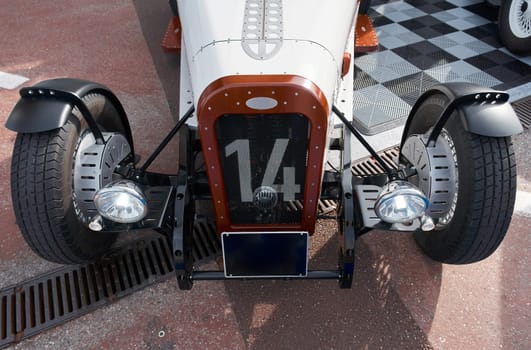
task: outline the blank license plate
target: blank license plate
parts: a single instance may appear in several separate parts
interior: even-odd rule
[[[308,269],[308,245],[309,237],[307,232],[223,232],[222,241],[225,274],[226,278],[249,278],[272,277],[306,277]]]

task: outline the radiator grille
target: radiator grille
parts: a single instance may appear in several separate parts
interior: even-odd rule
[[[296,224],[301,222],[301,210],[293,210],[294,202],[303,200],[307,161],[309,130],[309,123],[306,117],[296,114],[285,115],[226,115],[219,118],[216,124],[216,130],[230,220],[232,224]]]

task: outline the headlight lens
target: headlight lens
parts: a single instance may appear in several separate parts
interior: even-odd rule
[[[396,180],[385,185],[377,198],[375,205],[375,211],[378,217],[384,221],[390,223],[408,223],[423,215],[429,204],[428,198],[420,190],[410,183],[402,180]]]
[[[147,214],[148,209],[146,200],[141,189],[133,182],[127,180],[118,180],[120,181],[112,182],[97,192],[94,198],[94,203],[100,215],[105,218],[118,223],[133,223],[142,220]]]

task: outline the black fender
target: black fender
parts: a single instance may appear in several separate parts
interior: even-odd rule
[[[114,93],[106,87],[100,84],[85,80],[66,78],[59,78],[40,82],[32,87],[21,88],[20,92],[21,98],[17,103],[8,118],[5,125],[10,130],[23,133],[39,133],[59,128],[65,124],[74,107],[78,108],[97,138],[101,133],[82,99],[87,94],[96,93],[105,96],[115,107],[124,126],[126,137],[132,148],[133,142],[131,129],[124,108]]]
[[[402,136],[401,145],[403,145],[407,136],[412,119],[420,106],[427,98],[436,94],[443,94],[449,99],[449,103],[444,110],[435,123],[430,135],[428,143],[436,140],[442,128],[453,112],[457,112],[465,130],[469,132],[485,136],[494,137],[508,137],[522,132],[523,128],[511,105],[508,103],[509,95],[505,92],[491,89],[468,83],[448,83],[437,85],[428,90],[417,100],[410,113],[406,122]]]

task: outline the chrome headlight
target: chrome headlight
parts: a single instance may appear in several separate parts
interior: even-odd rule
[[[384,221],[390,223],[408,223],[424,215],[429,203],[428,199],[420,190],[410,183],[402,180],[396,180],[386,184],[378,196],[375,205],[375,211],[378,217]]]
[[[105,218],[118,223],[133,223],[142,220],[147,214],[148,209],[146,200],[142,191],[134,182],[127,180],[120,180],[118,181],[109,183],[109,184],[97,191],[94,197],[94,203],[100,215]]]

